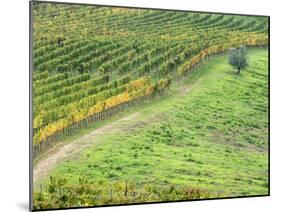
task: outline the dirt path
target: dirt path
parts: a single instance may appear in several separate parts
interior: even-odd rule
[[[59,162],[60,162],[68,157],[73,155],[96,143],[95,137],[98,135],[101,135],[108,132],[115,132],[119,130],[122,130],[122,123],[126,123],[129,120],[133,120],[137,118],[140,114],[141,113],[135,113],[128,116],[104,126],[94,130],[93,131],[82,136],[68,144],[63,146],[57,150],[56,150],[49,155],[38,161],[38,162],[33,169],[33,181],[35,184],[37,180],[43,178],[43,177],[48,175],[49,171]]]
[[[104,126],[96,129],[82,136],[59,148],[55,147],[48,152],[44,157],[37,162],[33,169],[33,181],[36,185],[37,180],[41,179],[46,176],[48,176],[49,172],[54,168],[56,164],[70,157],[72,157],[76,154],[82,151],[86,148],[91,146],[97,142],[95,138],[96,136],[101,135],[105,133],[122,131],[132,129],[130,128],[145,124],[145,120],[140,120],[136,119],[141,115],[137,112],[111,123]],[[181,96],[186,95],[192,90],[192,86],[185,86],[181,84],[177,95]],[[131,123],[129,127],[126,123],[130,120],[135,122]],[[149,117],[152,118],[154,117]]]

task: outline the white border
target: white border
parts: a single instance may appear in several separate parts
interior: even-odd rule
[[[0,163],[1,167],[0,182],[0,198],[1,202],[0,211],[28,211],[28,140],[29,128],[28,124],[29,118],[28,112],[29,108],[28,94],[29,90],[29,78],[28,74],[29,52],[28,21],[29,13],[27,0],[16,0],[10,1],[6,0],[1,2],[0,12],[1,18],[0,49],[1,53],[0,88],[1,95],[0,134]],[[280,109],[281,73],[279,61],[280,59],[280,40],[281,36],[280,31],[280,8],[277,0],[215,0],[190,0],[186,1],[178,0],[98,0],[69,0],[66,2],[71,2],[127,6],[161,8],[166,9],[177,9],[246,14],[267,15],[271,15],[271,151],[271,197],[249,198],[242,199],[220,200],[193,202],[130,206],[86,209],[77,209],[74,211],[92,211],[96,210],[103,211],[153,211],[158,210],[165,211],[218,211],[253,211],[257,212],[262,211],[275,211],[279,208],[281,171],[279,161],[281,161],[280,155],[281,145],[279,120],[280,116]]]

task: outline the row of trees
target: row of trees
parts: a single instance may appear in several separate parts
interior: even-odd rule
[[[150,93],[159,92],[169,85],[174,74],[182,75],[189,69],[210,55],[224,51],[232,46],[243,45],[254,45],[265,42],[263,33],[249,33],[245,31],[252,24],[251,30],[262,30],[260,21],[252,22],[246,19],[217,15],[192,13],[162,12],[139,13],[137,10],[130,14],[123,11],[108,10],[102,10],[95,14],[89,9],[85,11],[79,9],[74,11],[62,9],[49,23],[48,18],[41,14],[35,18],[34,33],[35,42],[34,61],[35,68],[34,81],[34,125],[38,131],[38,142],[76,121],[103,110]],[[145,76],[152,77],[153,83],[145,84],[141,88],[130,90],[130,83],[136,83]],[[66,22],[68,27],[57,28],[57,24],[61,25]],[[81,20],[76,22],[75,18],[80,16]],[[37,27],[38,22],[41,26]]]
[[[47,60],[43,62],[36,66],[35,65],[35,70],[38,71],[46,71],[44,70],[54,71],[56,70],[61,72],[65,70],[67,70],[63,68],[72,67],[77,67],[83,61],[87,61],[93,57],[97,57],[102,55],[107,52],[122,45],[122,43],[116,42],[114,41],[110,42],[106,41],[108,42],[91,42],[87,45],[86,46],[82,46],[67,54],[63,54],[58,57],[52,58],[51,60]],[[67,48],[66,44],[63,48]],[[71,64],[68,63],[71,62]]]
[[[231,49],[232,48],[238,47],[242,45],[243,46],[256,46],[267,45],[268,43],[268,38],[266,37],[247,37],[249,38],[245,40],[237,39],[237,40],[230,43],[216,45],[203,50],[198,54],[191,59],[182,64],[178,69],[178,75],[182,76],[183,75],[187,73],[190,69],[200,62],[212,55],[228,51],[230,48],[230,52],[231,56],[229,60],[230,64],[237,68],[238,69],[238,73],[240,73],[240,69],[246,67],[246,61],[241,58],[245,58],[246,54],[246,49],[242,48],[238,51],[234,49]]]
[[[49,114],[53,113],[57,114],[57,111],[64,110],[68,105],[77,102],[79,102],[81,99],[90,97],[94,95],[97,95],[103,92],[106,92],[107,90],[118,89],[122,87],[131,81],[131,79],[130,75],[125,76],[115,80],[108,83],[108,81],[100,81],[99,84],[94,84],[90,81],[97,81],[96,79],[87,81],[83,83],[78,84],[73,87],[78,88],[78,89],[71,93],[67,95],[62,95],[62,96],[58,98],[52,99],[50,101],[46,101],[36,107],[34,111],[35,116],[38,115],[42,114],[47,115],[46,112],[47,110]],[[53,121],[58,119],[59,118],[56,114],[56,118],[52,119],[47,119],[47,117],[41,125],[45,125],[52,122]],[[54,117],[50,115],[49,117]],[[41,126],[35,126],[37,127],[35,128],[39,127]],[[87,84],[87,87],[84,85]]]
[[[42,142],[48,137],[57,132],[65,128],[71,124],[86,118],[92,115],[103,111],[109,108],[113,107],[122,103],[131,101],[140,97],[150,95],[154,93],[158,93],[162,91],[170,86],[171,80],[169,79],[162,79],[158,81],[155,85],[151,84],[150,79],[145,77],[132,81],[123,86],[118,87],[115,89],[110,89],[92,96],[86,97],[78,101],[61,108],[63,110],[54,110],[53,112],[47,111],[49,115],[45,114],[38,115],[34,121],[34,125],[41,125],[45,118],[56,120],[57,116],[63,116],[55,121],[51,122],[46,126],[38,130],[34,136],[34,144]]]
[[[90,74],[88,73],[84,73],[86,74],[79,75],[69,78],[64,79],[54,83],[40,87],[34,89],[34,96],[39,96],[46,93],[51,92],[57,89],[61,88],[65,86],[70,86],[76,83],[82,82],[90,79]]]
[[[53,90],[38,96],[35,96],[34,100],[33,100],[35,105],[41,105],[41,104],[49,102],[66,95],[73,93],[82,89],[87,89],[91,87],[96,87],[109,82],[110,78],[110,76],[108,75],[103,75],[98,77],[92,78],[86,81],[84,81],[70,85],[63,86],[59,88]]]
[[[44,112],[39,115],[35,123],[40,124],[44,126],[47,124],[57,120],[66,116],[65,114],[72,114],[64,109],[64,104],[69,103],[73,106],[72,102],[75,101],[79,102],[81,98],[87,99],[87,92],[83,92],[79,93],[77,92],[76,94],[70,97],[64,96],[56,102],[52,102],[51,105],[52,107],[61,105],[63,106],[61,110],[55,109],[51,110],[47,113]],[[199,54],[195,56],[189,61],[189,65],[183,69],[187,70],[196,64],[210,54],[213,54],[217,52],[221,52],[235,44],[229,45],[220,45],[214,46],[208,49],[203,51]],[[162,70],[175,70],[175,65],[179,66],[178,65],[183,62],[185,58],[176,57],[169,61],[169,59],[167,63],[166,69],[159,69]],[[182,51],[182,47],[178,45],[175,49],[171,48],[164,56],[160,56],[162,62],[167,60],[171,55],[177,54]],[[160,59],[155,56],[156,62],[150,61],[151,66],[145,69],[146,70],[150,71],[153,66],[159,66],[160,63],[156,61]],[[254,44],[257,42],[261,42],[261,40],[250,38],[247,42]],[[115,94],[111,91],[110,94],[103,92],[103,94],[99,94],[107,97]],[[192,55],[192,47],[189,52],[184,52],[183,56],[186,55]],[[87,100],[87,102],[98,103],[95,101],[91,101]],[[49,108],[51,104],[46,104],[47,108]],[[119,88],[121,93],[123,88]],[[86,106],[81,105],[82,108]],[[44,108],[41,110],[45,112]],[[44,119],[50,121],[43,121]],[[237,40],[236,42],[240,44]],[[92,87],[89,91],[93,89]],[[162,75],[166,76],[167,74]],[[85,111],[82,112],[85,113]]]
[[[97,20],[97,25],[103,24],[105,28],[109,28],[112,31],[118,31],[126,29],[126,26],[131,27],[127,30],[132,30],[144,33],[150,32],[157,26],[161,25],[160,32],[165,33],[165,27],[163,27],[166,23],[165,19],[169,20],[169,24],[172,23],[174,27],[175,23],[179,25],[179,26],[183,26],[183,24],[188,24],[194,27],[198,30],[198,26],[202,26],[206,29],[208,25],[212,26],[213,22],[217,20],[219,21],[223,18],[219,15],[212,15],[198,14],[190,15],[183,13],[176,13],[172,14],[167,12],[166,13],[160,12],[162,13],[156,15],[152,20],[143,19],[140,17],[136,17],[136,21],[132,20],[128,23],[127,21],[121,28],[119,23],[121,23],[126,20],[126,18],[129,14],[124,13],[118,14],[113,19],[112,16],[108,16],[110,19],[110,21],[104,21],[108,17],[100,17],[97,18],[95,13],[94,20]],[[59,22],[60,24],[65,21],[71,22],[71,20],[67,19],[63,16]],[[87,17],[87,24],[93,22],[93,17]],[[50,31],[50,27],[42,27],[46,35],[46,28]],[[37,19],[39,21],[43,16]],[[79,23],[74,22],[76,26]],[[92,26],[90,29],[95,27]],[[177,29],[173,31],[178,31]],[[46,24],[48,23],[46,20]],[[71,28],[71,24],[69,27]],[[58,27],[52,27],[57,28]],[[79,31],[76,32],[79,33]],[[209,20],[211,21],[206,21]],[[60,36],[63,37],[65,36]]]

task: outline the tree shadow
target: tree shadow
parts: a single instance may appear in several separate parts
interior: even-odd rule
[[[229,70],[225,71],[225,73],[231,76],[238,77],[243,75],[242,71],[245,71],[243,70],[241,71],[239,75],[238,76],[237,70],[233,69],[227,69]]]

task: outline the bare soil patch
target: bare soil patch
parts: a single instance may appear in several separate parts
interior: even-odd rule
[[[48,155],[40,160],[35,166],[33,169],[33,182],[36,182],[37,180],[42,178],[47,175],[52,168],[59,162],[60,162],[68,157],[73,155],[96,143],[96,141],[95,137],[102,134],[110,132],[117,132],[121,130],[122,130],[122,123],[125,123],[130,120],[136,119],[140,114],[141,113],[135,113],[128,116],[104,126],[94,130],[91,132],[82,136],[68,144],[67,144],[56,150],[51,153],[53,154]]]

